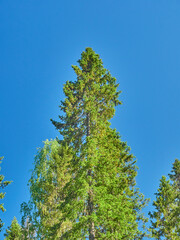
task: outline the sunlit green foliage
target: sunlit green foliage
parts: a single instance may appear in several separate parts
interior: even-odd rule
[[[29,183],[30,189],[31,198],[29,203],[27,204],[24,203],[21,208],[23,213],[23,220],[22,225],[26,220],[28,216],[29,220],[29,223],[31,227],[31,234],[36,234],[37,239],[59,239],[64,231],[71,228],[71,223],[65,218],[61,223],[62,214],[59,208],[60,204],[64,201],[65,194],[62,190],[65,185],[69,180],[70,176],[68,172],[68,162],[71,157],[71,150],[66,145],[60,144],[55,140],[48,141],[48,140],[44,142],[44,147],[40,148],[35,158],[34,167]],[[61,228],[58,226],[61,225]]]
[[[120,137],[116,130],[110,127],[110,119],[115,115],[115,106],[121,104],[118,98],[120,93],[117,89],[118,85],[115,78],[111,76],[110,72],[103,67],[102,61],[96,53],[89,47],[82,53],[81,58],[78,62],[80,66],[72,66],[77,76],[77,80],[73,82],[68,80],[64,86],[65,100],[61,102],[60,108],[63,113],[59,116],[60,122],[51,120],[63,137],[63,142],[67,144],[72,150],[72,156],[67,169],[70,176],[68,183],[64,185],[65,200],[59,205],[59,209],[62,214],[59,226],[60,230],[64,219],[70,219],[72,223],[72,228],[68,230],[62,235],[62,239],[86,239],[87,235],[90,239],[141,239],[144,235],[143,231],[139,227],[140,222],[144,223],[146,220],[140,212],[145,203],[143,196],[136,188],[135,178],[137,173],[136,161],[131,153],[129,148],[126,143],[121,141]]]
[[[6,240],[22,240],[23,238],[21,230],[21,227],[18,222],[16,218],[14,216],[14,219],[13,219],[11,224],[6,231],[5,235],[4,233],[5,239]]]
[[[160,181],[160,185],[158,191],[155,195],[156,195],[156,199],[153,203],[154,208],[155,206],[155,211],[149,214],[152,220],[151,223],[151,227],[150,229],[152,233],[152,236],[156,238],[154,239],[159,239],[176,240],[180,239],[180,161],[176,159],[173,165],[173,168],[171,174],[169,174],[170,179],[168,181],[165,176],[162,177]]]

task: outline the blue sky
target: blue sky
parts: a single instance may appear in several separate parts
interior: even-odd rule
[[[5,213],[0,213],[6,228],[15,215],[20,222],[20,204],[28,199],[29,195],[27,185],[36,152],[37,147],[43,146],[42,141],[60,136],[51,123],[49,118],[58,119],[60,101],[64,98],[62,87],[67,80],[74,80],[75,76],[71,68],[80,57],[81,52],[87,47],[92,47],[101,57],[105,66],[117,80],[122,91],[120,98],[124,104],[116,109],[116,115],[112,121],[112,127],[116,128],[120,133],[122,140],[126,141],[131,148],[131,152],[137,157],[137,164],[139,168],[137,180],[138,186],[147,198],[151,198],[151,202],[144,212],[150,211],[152,201],[162,175],[167,175],[170,171],[175,158],[180,158],[180,99],[179,95],[180,81],[180,2],[176,0],[167,1],[163,0],[126,0],[95,0],[88,1],[82,0],[71,1],[47,0],[40,1],[0,0],[0,7],[0,137],[0,155],[5,157],[2,166],[2,172],[8,180],[14,181],[6,190],[6,196],[3,201],[7,210]],[[1,234],[0,239],[4,239]]]

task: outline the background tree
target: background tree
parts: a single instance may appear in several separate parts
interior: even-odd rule
[[[176,232],[178,237],[180,238],[180,159],[179,161],[177,158],[173,164],[172,170],[170,175],[169,173],[169,176],[171,180],[173,189],[174,189],[175,193],[175,199],[173,211],[172,218],[172,222],[173,220],[176,224]]]
[[[5,239],[6,240],[22,240],[22,236],[21,227],[18,222],[16,218],[14,216],[14,219],[13,219],[11,224],[6,231],[5,235],[4,233]]]
[[[21,205],[21,207],[20,212],[22,216],[21,220],[22,234],[23,235],[22,238],[24,240],[29,240],[36,239],[36,228],[33,220],[33,205],[31,201],[27,202],[29,203],[23,202]]]
[[[64,231],[71,228],[71,224],[69,220],[65,218],[61,224],[61,228],[59,228],[62,213],[59,208],[60,203],[64,200],[64,192],[62,191],[63,187],[69,180],[70,176],[67,171],[67,164],[71,156],[71,150],[64,145],[59,143],[55,140],[48,141],[48,140],[44,142],[44,148],[39,148],[38,153],[35,158],[34,167],[29,183],[31,196],[29,204],[23,204],[21,208],[23,213],[22,223],[23,227],[28,217],[31,228],[31,235],[36,234],[36,239],[59,239]]]
[[[155,195],[156,195],[156,199],[153,203],[154,208],[155,206],[155,211],[151,213],[151,211],[149,214],[152,220],[151,221],[151,225],[150,229],[152,233],[152,236],[158,239],[176,240],[180,239],[180,217],[179,219],[180,213],[180,177],[180,161],[176,159],[173,165],[173,168],[171,174],[169,174],[170,179],[168,181],[165,176],[162,177],[160,181],[160,185],[158,191]]]
[[[72,66],[77,76],[76,82],[68,81],[64,86],[65,100],[61,102],[61,109],[63,114],[59,116],[60,122],[52,120],[53,123],[63,137],[63,141],[72,148],[72,152],[73,156],[68,167],[68,172],[72,176],[69,181],[64,187],[65,196],[65,200],[61,203],[60,208],[63,214],[62,219],[67,218],[72,221],[72,228],[62,235],[62,239],[86,239],[87,235],[90,240],[99,239],[140,239],[144,236],[143,232],[139,230],[140,221],[145,222],[145,219],[140,212],[145,203],[143,196],[135,187],[136,184],[135,179],[137,172],[136,162],[133,155],[130,153],[130,149],[125,142],[122,142],[119,135],[115,129],[110,128],[110,119],[115,115],[115,106],[122,104],[118,99],[120,93],[117,89],[118,85],[115,78],[111,76],[110,72],[103,67],[102,61],[96,53],[90,48],[88,48],[82,53],[81,58],[78,62],[80,66]],[[60,229],[63,226],[59,225]]]
[[[174,163],[173,164],[172,170],[170,175],[169,173],[169,176],[174,185],[175,188],[178,193],[180,192],[180,160],[176,159]]]
[[[3,190],[7,185],[11,183],[11,181],[2,181],[4,180],[4,176],[2,175],[0,175],[0,190]],[[0,206],[0,210],[4,212],[5,210],[4,205],[3,207],[3,203],[1,203]],[[0,192],[0,199],[3,199],[5,195],[5,193],[4,192]],[[3,224],[2,220],[1,219],[0,217],[0,232],[1,232]],[[0,164],[1,164],[3,157],[0,157]],[[0,170],[1,172],[1,167]]]

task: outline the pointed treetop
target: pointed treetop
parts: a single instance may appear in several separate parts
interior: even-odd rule
[[[170,175],[169,173],[169,176],[171,180],[175,181],[180,184],[180,160],[176,159],[175,158],[175,162],[173,164],[172,170]]]
[[[102,60],[101,60],[99,55],[95,53],[95,51],[91,48],[89,47],[84,50],[86,51],[83,51],[81,55],[81,59],[79,60],[78,61],[78,62],[80,66],[83,70],[84,71],[89,72],[93,72],[91,71],[95,70],[95,67],[100,67],[100,70],[104,69],[103,68],[103,64]],[[105,71],[104,72],[105,74]]]

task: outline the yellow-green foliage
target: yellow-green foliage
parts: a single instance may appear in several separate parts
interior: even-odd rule
[[[2,175],[0,175],[0,190],[3,190],[7,185],[11,183],[10,181],[4,181],[4,176]],[[1,203],[0,206],[0,210],[4,212],[5,210],[3,203]],[[5,193],[4,192],[0,192],[0,199],[3,199],[5,195]],[[1,231],[3,224],[3,223],[0,217],[0,231]],[[0,164],[1,164],[3,157],[0,157]],[[0,170],[1,172],[1,167]]]
[[[11,225],[7,228],[5,235],[4,233],[5,239],[6,240],[22,240],[24,239],[22,234],[21,227],[18,222],[16,218],[14,216],[14,220],[13,218]]]
[[[71,157],[71,150],[66,145],[60,144],[55,140],[50,141],[46,140],[44,143],[44,147],[38,149],[38,153],[35,158],[34,167],[30,181],[29,181],[31,197],[31,201],[34,205],[35,212],[34,213],[36,220],[34,223],[36,226],[36,231],[40,239],[55,239],[60,237],[66,230],[71,228],[71,222],[65,218],[63,222],[60,222],[62,215],[59,209],[60,204],[64,201],[65,194],[62,190],[65,185],[69,180],[70,176],[67,171],[68,167],[68,163]],[[61,224],[61,228],[57,226]]]

